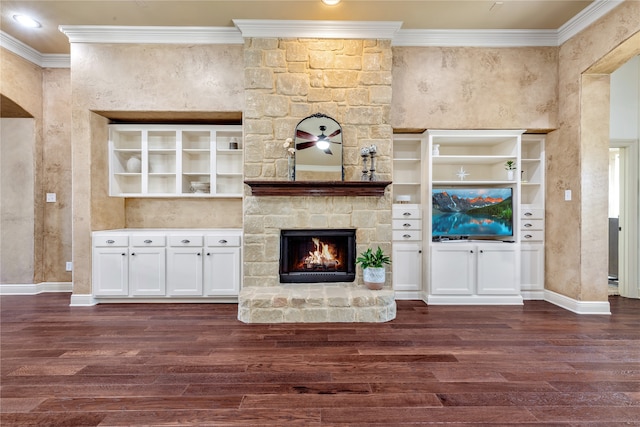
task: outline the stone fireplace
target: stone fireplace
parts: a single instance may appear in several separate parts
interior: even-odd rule
[[[280,246],[282,232],[298,230],[355,231],[354,248],[356,255],[371,247],[380,247],[387,253],[391,254],[391,194],[388,186],[377,193],[357,189],[345,192],[340,184],[350,185],[360,180],[361,170],[360,148],[376,144],[377,148],[377,173],[380,181],[390,181],[392,129],[389,122],[391,95],[391,40],[260,39],[245,39],[245,57],[244,174],[246,182],[273,182],[279,185],[279,191],[259,195],[255,188],[246,184],[243,210],[244,238],[244,252],[243,287],[240,293],[238,319],[248,323],[312,322],[383,322],[395,318],[396,309],[389,268],[385,289],[378,291],[367,290],[363,285],[361,270],[357,268],[343,279],[327,282],[323,276],[301,283],[291,283],[281,279]],[[341,123],[343,134],[343,159],[345,182],[318,184],[322,191],[311,190],[305,193],[286,194],[287,186],[297,187],[298,182],[287,182],[287,153],[283,145],[285,139],[291,137],[299,120],[316,113],[326,114]]]

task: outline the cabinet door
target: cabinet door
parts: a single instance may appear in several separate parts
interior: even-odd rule
[[[521,290],[531,290],[542,291],[544,288],[544,244],[521,244]]]
[[[431,247],[431,262],[430,266],[431,272],[430,293],[436,295],[470,295],[474,293],[475,271],[475,262],[476,258],[475,247],[471,245],[454,243],[449,244],[445,243]]]
[[[421,288],[421,280],[422,260],[421,245],[414,243],[394,243],[392,252],[393,272],[393,289],[397,291],[419,291]]]
[[[203,260],[202,253],[203,249],[199,247],[190,247],[186,248],[170,248],[168,252],[167,285],[167,294],[171,296],[201,296],[203,291]]]
[[[477,272],[478,276],[477,283],[477,293],[483,295],[491,294],[494,295],[519,295],[520,291],[520,285],[519,248],[511,244],[489,244],[491,245],[479,246],[477,252]]]
[[[205,283],[205,295],[210,296],[235,296],[239,294],[240,282],[240,247],[216,247],[216,248],[206,248],[204,281]]]
[[[153,247],[131,247],[129,275],[130,293],[133,296],[165,296],[166,273],[165,275],[165,248]]]
[[[93,250],[92,259],[92,282],[93,294],[96,296],[124,296],[128,295],[128,248],[124,247],[116,248],[98,248]]]

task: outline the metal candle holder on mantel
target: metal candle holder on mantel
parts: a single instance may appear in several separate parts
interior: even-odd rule
[[[363,163],[362,175],[361,176],[361,181],[376,181],[379,179],[375,173],[375,156],[377,153],[377,147],[374,145],[370,145],[372,146],[361,148],[361,155]],[[367,163],[369,156],[371,159],[371,163],[369,169],[367,169]]]

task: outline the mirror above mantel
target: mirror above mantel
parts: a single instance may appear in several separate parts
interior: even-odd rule
[[[295,159],[293,176],[295,181],[344,181],[343,156],[343,139],[342,128],[336,120],[324,114],[318,113],[303,119],[297,124],[294,135]]]

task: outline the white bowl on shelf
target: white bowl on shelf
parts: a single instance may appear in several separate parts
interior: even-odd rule
[[[190,183],[190,189],[189,189],[191,193],[210,193],[210,182],[192,181]]]

